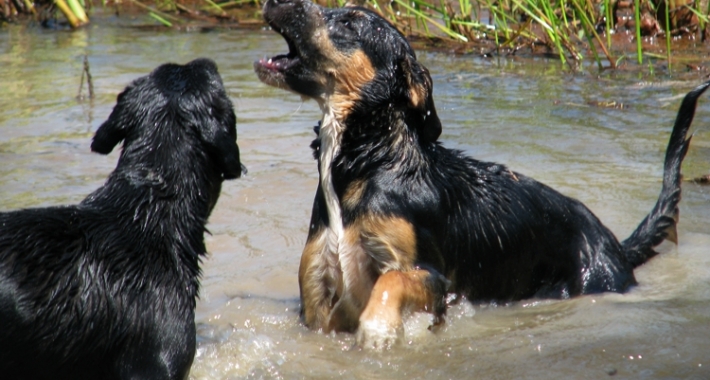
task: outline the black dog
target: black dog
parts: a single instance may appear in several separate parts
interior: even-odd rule
[[[0,214],[0,377],[10,379],[187,379],[195,351],[194,311],[199,283],[199,260],[206,253],[203,238],[207,219],[219,196],[222,181],[239,177],[243,171],[236,142],[236,117],[214,62],[201,58],[183,66],[172,64],[162,65],[149,75],[136,80],[121,93],[109,118],[97,131],[91,146],[93,151],[106,155],[123,140],[123,147],[117,167],[105,184],[77,205],[14,211]]]
[[[623,292],[636,283],[632,271],[657,253],[652,249],[665,239],[674,240],[678,214],[680,165],[689,145],[688,131],[699,95],[708,87],[707,82],[689,94],[683,103],[667,150],[663,188],[656,206],[630,237],[621,243],[583,204],[500,164],[478,161],[438,145],[441,127],[432,96],[432,83],[428,70],[417,61],[414,52],[400,31],[376,13],[359,7],[325,9],[306,0],[268,0],[263,8],[266,22],[286,40],[290,53],[254,63],[261,81],[317,100],[324,114],[318,140],[314,144],[319,163],[320,181],[314,204],[308,239],[301,260],[299,274],[303,317],[308,327],[330,331],[357,331],[360,345],[385,346],[393,342],[402,326],[401,313],[406,310],[427,310],[439,317],[445,312],[444,296],[447,289],[474,301],[510,301],[533,297],[563,298],[606,291]]]

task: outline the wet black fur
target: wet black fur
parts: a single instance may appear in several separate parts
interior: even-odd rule
[[[352,181],[366,179],[367,185],[361,201],[354,209],[344,208],[342,216],[345,226],[368,213],[403,216],[414,225],[417,237],[417,261],[421,266],[434,269],[453,281],[453,286],[449,290],[475,301],[513,301],[532,297],[551,298],[567,298],[578,295],[605,292],[623,292],[636,283],[633,270],[657,254],[654,248],[671,234],[674,240],[680,197],[680,168],[692,137],[686,135],[690,128],[698,98],[710,84],[706,82],[687,95],[679,111],[666,153],[663,187],[656,205],[629,238],[621,242],[578,200],[565,196],[547,186],[497,163],[478,161],[418,135],[417,125],[404,115],[395,113],[374,118],[364,111],[360,118],[357,112],[347,119],[340,152],[333,164],[334,188],[341,198]],[[328,218],[323,197],[317,194],[311,225],[327,225]],[[394,148],[393,140],[398,137],[390,131],[398,131],[415,142],[405,148]],[[320,143],[317,138],[311,145],[317,158]],[[354,126],[372,125],[372,119],[386,122],[363,129]],[[409,128],[388,127],[404,122]]]
[[[653,249],[667,237],[674,238],[680,198],[680,167],[690,142],[689,130],[698,98],[710,84],[706,82],[688,94],[681,105],[668,147],[665,162],[663,188],[656,205],[630,237],[622,242],[583,204],[500,164],[475,160],[457,151],[444,148],[437,140],[441,130],[432,95],[431,79],[402,34],[374,12],[359,7],[326,9],[301,0],[270,0],[264,7],[265,20],[288,41],[290,53],[273,59],[289,60],[277,74],[273,74],[260,63],[255,64],[258,75],[268,83],[274,83],[300,94],[323,100],[327,91],[318,80],[320,55],[311,38],[316,24],[323,26],[334,46],[346,54],[359,49],[369,57],[376,72],[375,78],[361,89],[355,104],[342,122],[344,129],[337,154],[332,163],[332,181],[341,205],[350,185],[358,181],[366,183],[364,192],[355,206],[343,206],[342,219],[345,228],[361,216],[372,214],[405,218],[415,227],[418,265],[434,269],[452,281],[450,290],[476,301],[510,301],[533,297],[566,298],[582,294],[605,292],[623,292],[636,283],[633,270],[658,253]],[[320,184],[313,207],[310,234],[315,236],[329,225],[327,206]],[[424,101],[412,103],[412,85],[424,87],[428,95]],[[317,139],[312,145],[316,159],[320,159],[321,142]]]
[[[349,183],[357,179],[367,179],[367,186],[361,201],[355,208],[343,210],[342,217],[345,226],[368,213],[403,216],[414,225],[417,237],[417,260],[420,266],[438,271],[454,282],[448,290],[474,301],[508,302],[532,297],[549,298],[568,298],[573,296],[611,291],[623,292],[636,283],[632,270],[658,254],[654,249],[671,234],[674,239],[680,199],[680,168],[692,136],[688,136],[698,98],[710,84],[706,82],[688,94],[682,104],[667,148],[662,191],[656,204],[629,238],[621,242],[579,201],[561,194],[549,187],[499,164],[475,160],[457,151],[444,148],[437,142],[423,141],[408,128],[409,135],[420,142],[404,149],[393,149],[393,135],[385,124],[369,130],[372,135],[346,133],[333,167],[334,186],[339,197],[343,196]],[[326,206],[319,187],[310,226],[328,226]],[[372,119],[365,117],[361,120],[350,117],[347,126],[370,124]],[[316,138],[311,145],[318,160],[320,140]],[[318,133],[320,125],[313,129]]]
[[[240,177],[242,171],[236,139],[236,117],[214,62],[201,58],[183,66],[172,64],[162,65],[147,76],[137,79],[122,92],[108,120],[97,130],[91,146],[93,151],[107,155],[122,140],[123,147],[117,166],[102,186],[77,205],[0,212],[0,379],[186,379],[195,353],[194,309],[199,285],[199,262],[205,251],[203,236],[207,219],[218,198],[222,180]]]

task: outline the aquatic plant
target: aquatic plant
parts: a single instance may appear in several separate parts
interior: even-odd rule
[[[485,55],[512,55],[524,52],[556,58],[564,65],[577,68],[586,60],[593,60],[600,69],[615,68],[622,62],[636,62],[642,68],[646,61],[666,60],[669,68],[673,66],[673,43],[677,38],[704,41],[708,34],[710,0],[367,0],[313,0],[324,6],[342,6],[347,3],[362,5],[379,11],[407,35],[424,39],[440,44],[452,43],[457,51],[478,51]],[[192,21],[206,22],[239,21],[240,24],[260,23],[260,0],[122,0],[101,0],[104,6],[134,6],[142,9],[158,23],[167,27],[188,27]],[[12,19],[24,14],[40,20],[50,17],[59,10],[74,29],[89,22],[85,9],[93,4],[82,0],[0,0],[0,21]],[[633,44],[625,42],[623,36],[632,36]],[[664,47],[655,41],[665,41]],[[665,47],[664,54],[657,53]]]
[[[89,23],[89,19],[86,12],[84,0],[0,0],[0,22],[5,21],[11,21],[24,15],[28,15],[42,22],[46,21],[52,18],[56,10],[60,11],[65,17],[72,28],[76,28]]]
[[[393,0],[386,2],[375,0],[363,0],[365,5],[379,10],[402,29],[411,34],[430,38],[447,37],[454,41],[480,46],[488,42],[498,54],[515,54],[523,48],[539,53],[558,57],[562,63],[575,67],[585,59],[593,59],[600,68],[614,68],[628,56],[634,56],[639,64],[643,64],[645,56],[658,57],[647,52],[643,45],[654,39],[664,39],[666,52],[664,56],[670,68],[672,61],[672,41],[674,37],[684,36],[706,40],[710,3],[690,0],[450,0]],[[613,35],[633,33],[635,52],[626,51],[624,44],[614,44]],[[343,1],[337,0],[337,5],[342,5]]]

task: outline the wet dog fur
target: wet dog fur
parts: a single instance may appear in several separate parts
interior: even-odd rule
[[[199,283],[199,261],[206,252],[203,237],[208,217],[218,198],[223,180],[239,177],[243,171],[236,142],[236,117],[214,62],[200,58],[185,65],[168,64],[160,66],[149,75],[136,80],[121,93],[111,114],[96,132],[91,145],[93,151],[106,155],[123,140],[123,147],[117,166],[103,185],[77,205],[19,210],[0,214],[0,377],[11,379],[186,379],[195,353],[195,334],[194,311]]]
[[[255,71],[263,82],[316,100],[324,113],[314,146],[320,174],[307,241],[300,261],[299,278],[303,320],[312,330],[356,332],[359,345],[379,348],[391,345],[401,332],[403,311],[429,311],[438,323],[446,310],[444,296],[449,291],[475,302],[506,302],[534,297],[563,298],[598,292],[623,292],[636,283],[633,270],[656,254],[654,247],[666,239],[674,241],[680,195],[680,166],[690,143],[689,130],[698,96],[708,87],[707,82],[689,94],[682,103],[667,151],[662,192],[654,208],[627,240],[620,242],[583,204],[500,164],[480,161],[443,147],[437,140],[442,130],[432,95],[432,81],[428,71],[418,60],[402,33],[373,11],[358,7],[327,9],[305,0],[268,0],[264,7],[264,18],[288,43],[289,53],[255,62]]]

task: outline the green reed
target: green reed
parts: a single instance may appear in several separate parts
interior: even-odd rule
[[[514,50],[527,46],[544,46],[547,54],[557,56],[562,63],[576,68],[584,59],[593,59],[599,68],[603,68],[605,60],[609,68],[614,68],[631,52],[615,51],[612,36],[614,32],[614,8],[617,0],[393,0],[386,2],[375,0],[364,0],[366,4],[379,10],[401,29],[413,35],[447,37],[460,43],[489,42],[499,51],[508,48]],[[641,21],[641,11],[645,6],[665,26],[661,33],[665,34],[666,60],[671,68],[672,19],[670,4],[662,7],[656,6],[665,0],[634,0],[633,5],[635,48],[634,54],[639,65],[643,64],[644,48]],[[703,11],[699,0],[682,6],[687,8],[698,16],[700,32],[704,32],[710,12],[710,1]],[[344,1],[338,0],[338,6]]]
[[[657,54],[644,51],[641,23],[641,9],[649,9],[653,17],[665,26],[660,33],[665,34],[665,59],[672,68],[672,34],[677,32],[673,15],[682,10],[688,10],[698,18],[697,28],[701,38],[705,35],[710,12],[710,0],[697,0],[677,5],[679,0],[633,0],[635,51],[627,52],[614,46],[613,39],[615,10],[620,0],[329,0],[314,0],[321,5],[333,7],[356,3],[376,9],[408,35],[448,39],[457,44],[474,44],[489,46],[500,54],[514,53],[526,48],[538,54],[541,47],[546,55],[557,57],[564,66],[577,67],[585,60],[593,60],[600,69],[605,67],[614,68],[623,60],[635,56],[637,64],[642,65],[644,56],[656,58]],[[264,0],[202,0],[186,3],[181,0],[129,0],[125,2],[144,8],[155,21],[167,27],[178,27],[190,22],[184,17],[179,17],[176,13],[190,14],[203,13],[226,17],[231,9],[247,7],[257,11]],[[75,28],[89,22],[84,9],[91,7],[92,1],[101,1],[106,5],[105,0],[5,0],[4,4],[12,5],[11,12],[39,14],[34,8],[42,2],[54,3]]]

